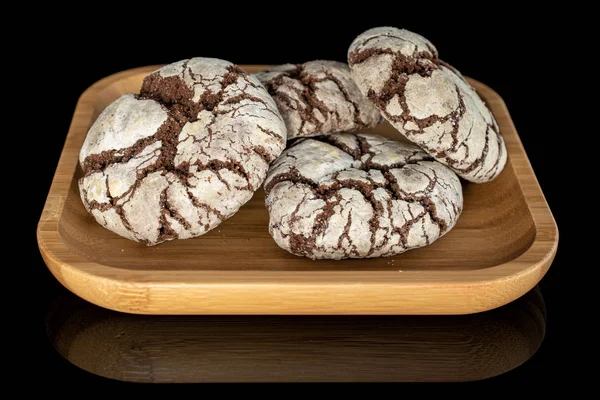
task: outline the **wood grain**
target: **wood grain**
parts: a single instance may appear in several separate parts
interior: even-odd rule
[[[543,340],[546,324],[544,302],[537,287],[515,302],[488,312],[458,316],[153,316],[124,314],[97,307],[72,295],[57,299],[47,314],[47,328],[51,342],[65,358],[82,369],[101,376],[125,381],[167,383],[228,382],[431,382],[470,381],[496,376],[521,365],[535,353]]]
[[[124,239],[100,226],[84,209],[77,190],[77,179],[82,175],[76,160],[88,128],[103,109],[121,94],[138,91],[144,76],[159,66],[151,66],[121,72],[100,80],[85,91],[79,99],[58,165],[37,230],[39,249],[49,269],[64,286],[88,301],[118,311],[147,314],[462,314],[484,311],[506,304],[530,290],[548,270],[556,252],[558,241],[557,228],[503,100],[490,88],[474,80],[470,81],[495,114],[510,157],[503,172],[494,182],[479,185],[464,183],[464,211],[454,229],[432,245],[389,258],[338,261],[324,260],[314,261],[294,256],[279,248],[268,234],[268,216],[264,204],[264,194],[261,190],[234,216],[209,233],[194,239],[174,241],[149,247]],[[399,139],[399,134],[387,123],[370,131]],[[250,72],[258,70],[261,66],[244,66]]]

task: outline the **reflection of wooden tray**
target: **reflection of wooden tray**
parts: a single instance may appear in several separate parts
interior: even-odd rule
[[[540,290],[536,287],[514,302],[490,311],[471,315],[433,316],[288,316],[206,316],[156,316],[124,314],[94,306],[69,293],[57,298],[48,311],[46,321],[49,339],[64,358],[84,370],[107,378],[136,382],[170,383],[231,382],[438,382],[479,380],[502,374],[524,363],[536,352],[543,340],[546,329],[546,309]]]
[[[322,260],[316,261],[294,256],[279,248],[267,232],[268,216],[264,204],[264,194],[261,190],[234,216],[207,234],[194,239],[173,241],[150,247],[124,239],[100,226],[84,209],[77,190],[77,179],[82,172],[77,167],[78,153],[89,126],[105,107],[123,93],[138,91],[144,76],[157,67],[144,67],[114,74],[97,82],[84,92],[79,100],[37,230],[39,248],[48,267],[62,284],[81,297],[100,306],[125,312],[151,314],[457,314],[478,312],[498,307],[523,295],[539,281],[548,269],[556,252],[558,240],[558,230],[503,101],[494,91],[479,82],[471,81],[494,112],[507,145],[509,157],[505,170],[495,181],[485,184],[464,184],[464,210],[454,230],[430,246],[388,258],[335,261]],[[386,123],[371,131],[389,136],[399,135]],[[259,66],[246,66],[247,71],[256,71]]]

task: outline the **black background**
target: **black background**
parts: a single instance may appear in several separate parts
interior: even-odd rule
[[[148,65],[168,63],[195,56],[222,58],[238,64],[265,64],[298,63],[315,59],[346,60],[346,51],[353,38],[368,28],[378,26],[398,26],[421,33],[435,44],[442,59],[456,67],[465,75],[485,83],[497,91],[506,103],[561,232],[561,243],[554,263],[540,284],[548,312],[546,337],[539,351],[524,365],[501,376],[484,381],[464,384],[460,387],[487,387],[514,384],[548,388],[568,384],[565,364],[561,362],[564,350],[562,330],[563,312],[560,279],[566,241],[562,227],[561,192],[556,179],[560,166],[554,161],[560,145],[551,118],[539,118],[552,109],[553,87],[550,83],[552,71],[542,63],[532,64],[532,58],[552,53],[553,39],[540,15],[529,15],[519,8],[507,9],[501,14],[496,8],[473,15],[462,10],[439,10],[430,4],[415,5],[413,9],[402,5],[391,9],[374,2],[339,13],[325,11],[326,4],[281,3],[275,15],[268,15],[267,4],[239,7],[224,1],[209,8],[206,4],[164,6],[126,15],[122,9],[83,11],[64,19],[49,19],[38,26],[39,34],[31,45],[33,50],[45,55],[34,68],[34,87],[42,94],[34,117],[45,121],[40,131],[35,133],[35,155],[41,174],[33,187],[26,188],[32,203],[25,234],[27,262],[21,267],[28,281],[35,283],[35,297],[24,302],[19,317],[26,327],[22,336],[27,340],[19,360],[30,381],[66,388],[74,383],[122,388],[130,385],[94,376],[70,364],[53,349],[45,334],[44,318],[49,302],[63,289],[48,271],[40,256],[35,237],[35,229],[38,222],[78,97],[89,85],[106,76],[125,69]]]

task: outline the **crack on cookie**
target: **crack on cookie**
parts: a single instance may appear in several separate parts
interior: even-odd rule
[[[300,114],[301,118],[300,126],[298,130],[301,135],[307,122],[315,126],[314,131],[319,132],[324,124],[315,114],[315,110],[324,117],[330,113],[330,109],[321,101],[317,97],[314,91],[314,87],[310,86],[310,78],[304,72],[304,66],[299,64],[294,69],[283,72],[270,81],[263,82],[268,91],[274,98],[284,104],[290,109],[296,111]],[[291,97],[287,94],[279,90],[280,87],[284,87],[296,93],[300,100],[299,101]],[[300,82],[303,88],[299,88],[292,84],[286,83],[286,78],[291,80]]]
[[[93,173],[103,171],[112,164],[122,163],[126,163],[140,154],[144,149],[160,140],[167,140],[163,145],[173,143],[169,136],[178,134],[179,130],[179,124],[172,118],[168,117],[166,121],[160,126],[154,135],[137,140],[134,144],[126,148],[114,150],[103,151],[99,153],[88,155],[83,161],[81,165],[85,175],[88,176]],[[171,149],[167,149],[167,153],[171,154]]]
[[[489,150],[489,134],[490,124],[486,129],[485,140],[484,147],[480,156],[475,159],[470,165],[464,168],[459,168],[455,166],[456,162],[453,162],[450,164],[454,169],[463,174],[468,174],[475,170],[483,163],[486,158],[487,154]],[[500,154],[497,158],[495,166],[496,170],[500,159]],[[487,173],[491,172],[491,168],[489,172]],[[474,175],[477,176],[477,173]]]
[[[398,39],[399,40],[410,43],[415,46],[415,51],[413,51],[413,55],[419,46],[418,44],[412,41],[405,37],[397,36],[387,31],[388,32],[383,32],[369,37],[361,42],[360,47],[365,47],[368,42],[378,39],[382,37]],[[433,58],[438,58],[438,53],[436,48],[429,43],[425,42],[425,45]],[[361,59],[352,64],[363,62],[366,59],[365,58]],[[391,53],[391,49],[385,49],[383,50],[389,50]],[[378,49],[377,47],[372,49]]]
[[[343,251],[346,257],[353,254],[358,255],[356,247],[353,243],[351,237],[350,239],[349,233],[352,223],[352,214],[353,213],[349,212],[347,221],[345,225],[342,233],[338,239],[337,249]],[[344,239],[348,241],[349,247],[343,246]],[[343,212],[343,206],[342,209]]]
[[[344,143],[338,141],[335,135],[312,136],[310,139],[328,144],[337,148],[353,157],[355,161],[360,161],[361,165],[352,167],[352,168],[359,169],[366,171],[373,169],[381,171],[388,171],[395,168],[400,168],[406,165],[418,163],[420,161],[435,161],[434,157],[427,154],[423,155],[423,151],[418,148],[414,150],[413,154],[407,156],[405,161],[386,165],[382,165],[372,161],[375,154],[372,150],[371,146],[365,138],[358,135],[354,136],[357,140],[358,147],[353,149],[349,147]],[[417,156],[420,152],[421,154],[417,159],[413,159],[413,157]],[[287,148],[293,147],[292,145]],[[394,142],[390,140],[389,142]]]
[[[174,239],[178,237],[177,233],[171,226],[171,224],[166,217],[171,217],[184,226],[187,230],[191,229],[190,223],[174,208],[172,208],[168,201],[167,194],[169,187],[168,185],[166,188],[161,191],[160,198],[161,209],[159,233],[157,241],[164,241]]]
[[[265,128],[262,126],[258,124],[257,123],[257,128],[260,130],[264,133],[278,141],[280,144],[285,145],[286,140],[280,135],[277,134],[272,130]]]
[[[492,129],[496,135],[497,140],[496,140],[498,147],[498,155],[492,168],[490,168],[490,173],[486,176],[496,176],[500,173],[499,169],[501,168],[500,161],[504,156],[504,152],[506,151],[504,142],[502,137],[496,124],[488,125],[488,129]]]
[[[312,140],[323,142],[335,147],[348,154],[352,156],[356,160],[360,160],[362,156],[362,151],[360,147],[353,149],[349,147],[344,143],[337,141],[337,137],[334,135],[325,135],[323,136],[316,136],[309,138]],[[296,145],[301,142],[294,142],[293,145]]]
[[[388,191],[390,191],[395,194],[395,199],[399,200],[403,200],[410,203],[415,202],[419,203],[427,212],[432,220],[437,223],[440,229],[441,233],[445,232],[448,226],[446,221],[438,217],[437,213],[436,206],[431,200],[424,195],[422,196],[416,196],[415,193],[407,193],[400,188],[394,175],[387,171],[384,175],[389,185]],[[431,189],[428,188],[430,192],[437,182],[437,178],[430,183]],[[431,178],[427,177],[431,180]]]
[[[315,191],[318,187],[317,184],[309,179],[302,176],[298,170],[294,167],[290,167],[290,170],[284,173],[279,174],[271,178],[267,184],[264,187],[265,194],[268,196],[273,187],[278,183],[288,181],[295,183],[301,183],[306,185]]]
[[[321,209],[320,213],[316,215],[311,234],[309,237],[293,232],[291,232],[282,236],[289,237],[290,248],[290,252],[297,255],[309,257],[311,256],[313,250],[317,247],[316,242],[317,238],[321,235],[324,235],[328,228],[331,216],[335,214],[335,207],[339,205],[341,201],[338,193],[333,192],[328,196],[323,197],[323,200],[327,203]],[[300,201],[299,206],[303,203]]]
[[[205,203],[198,200],[190,190],[191,185],[184,185],[185,190],[186,188],[186,193],[189,199],[196,208],[202,208],[209,212],[215,214],[220,221],[224,221],[226,219],[220,211],[213,207]]]
[[[424,77],[429,77],[436,68],[439,63],[437,56],[424,51],[420,52],[414,52],[411,56],[407,56],[401,53],[397,53],[388,48],[370,48],[363,50],[356,50],[350,53],[348,59],[350,66],[354,66],[363,62],[374,56],[378,56],[387,54],[394,56],[392,67],[392,73],[385,86],[393,87],[395,79],[402,74],[418,74]],[[383,93],[389,95],[388,90]],[[425,63],[424,59],[430,61]]]
[[[334,181],[333,185],[323,185],[317,189],[317,192],[322,193],[332,192],[336,193],[345,188],[357,191],[360,193],[366,202],[370,203],[373,212],[371,217],[369,220],[369,230],[371,234],[370,238],[371,244],[371,250],[369,253],[370,255],[375,245],[376,235],[377,231],[380,227],[379,219],[383,211],[383,207],[380,202],[378,202],[373,193],[375,189],[384,186],[372,181],[370,185],[355,179],[339,179],[338,177],[341,171],[337,171],[332,178]],[[352,243],[351,239],[348,235],[349,242]],[[338,244],[338,250],[340,247],[338,242]]]
[[[274,160],[274,157],[262,146],[255,146],[249,149],[245,146],[244,147],[245,151],[250,151],[256,154],[257,155],[268,165]]]

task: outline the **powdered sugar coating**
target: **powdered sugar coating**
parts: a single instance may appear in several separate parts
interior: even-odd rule
[[[279,246],[297,255],[317,259],[367,258],[393,255],[430,244],[449,231],[455,224],[461,212],[463,201],[460,181],[451,169],[435,161],[417,146],[387,139],[378,135],[345,133],[300,140],[284,151],[273,164],[265,181],[266,203],[269,213],[269,231]]]
[[[145,78],[140,95],[126,94],[108,106],[90,128],[80,152],[80,162],[85,175],[79,181],[80,194],[85,207],[101,225],[126,238],[152,245],[176,238],[184,239],[202,235],[233,215],[263,183],[269,165],[285,147],[286,127],[273,100],[258,80],[227,61],[207,58],[194,58],[170,64],[150,74]]]
[[[387,26],[369,30],[358,36],[350,46],[348,54],[349,64],[354,78],[362,93],[373,101],[387,120],[401,133],[439,161],[450,167],[464,179],[479,183],[493,180],[502,170],[506,162],[506,149],[497,124],[492,114],[475,91],[457,70],[439,60],[437,50],[426,38],[408,31]]]
[[[254,75],[261,80],[275,100],[279,109],[285,120],[288,131],[288,139],[340,132],[356,131],[363,128],[376,126],[382,120],[379,112],[375,106],[362,95],[352,78],[347,64],[335,61],[317,60],[298,65],[286,64],[268,68]]]

